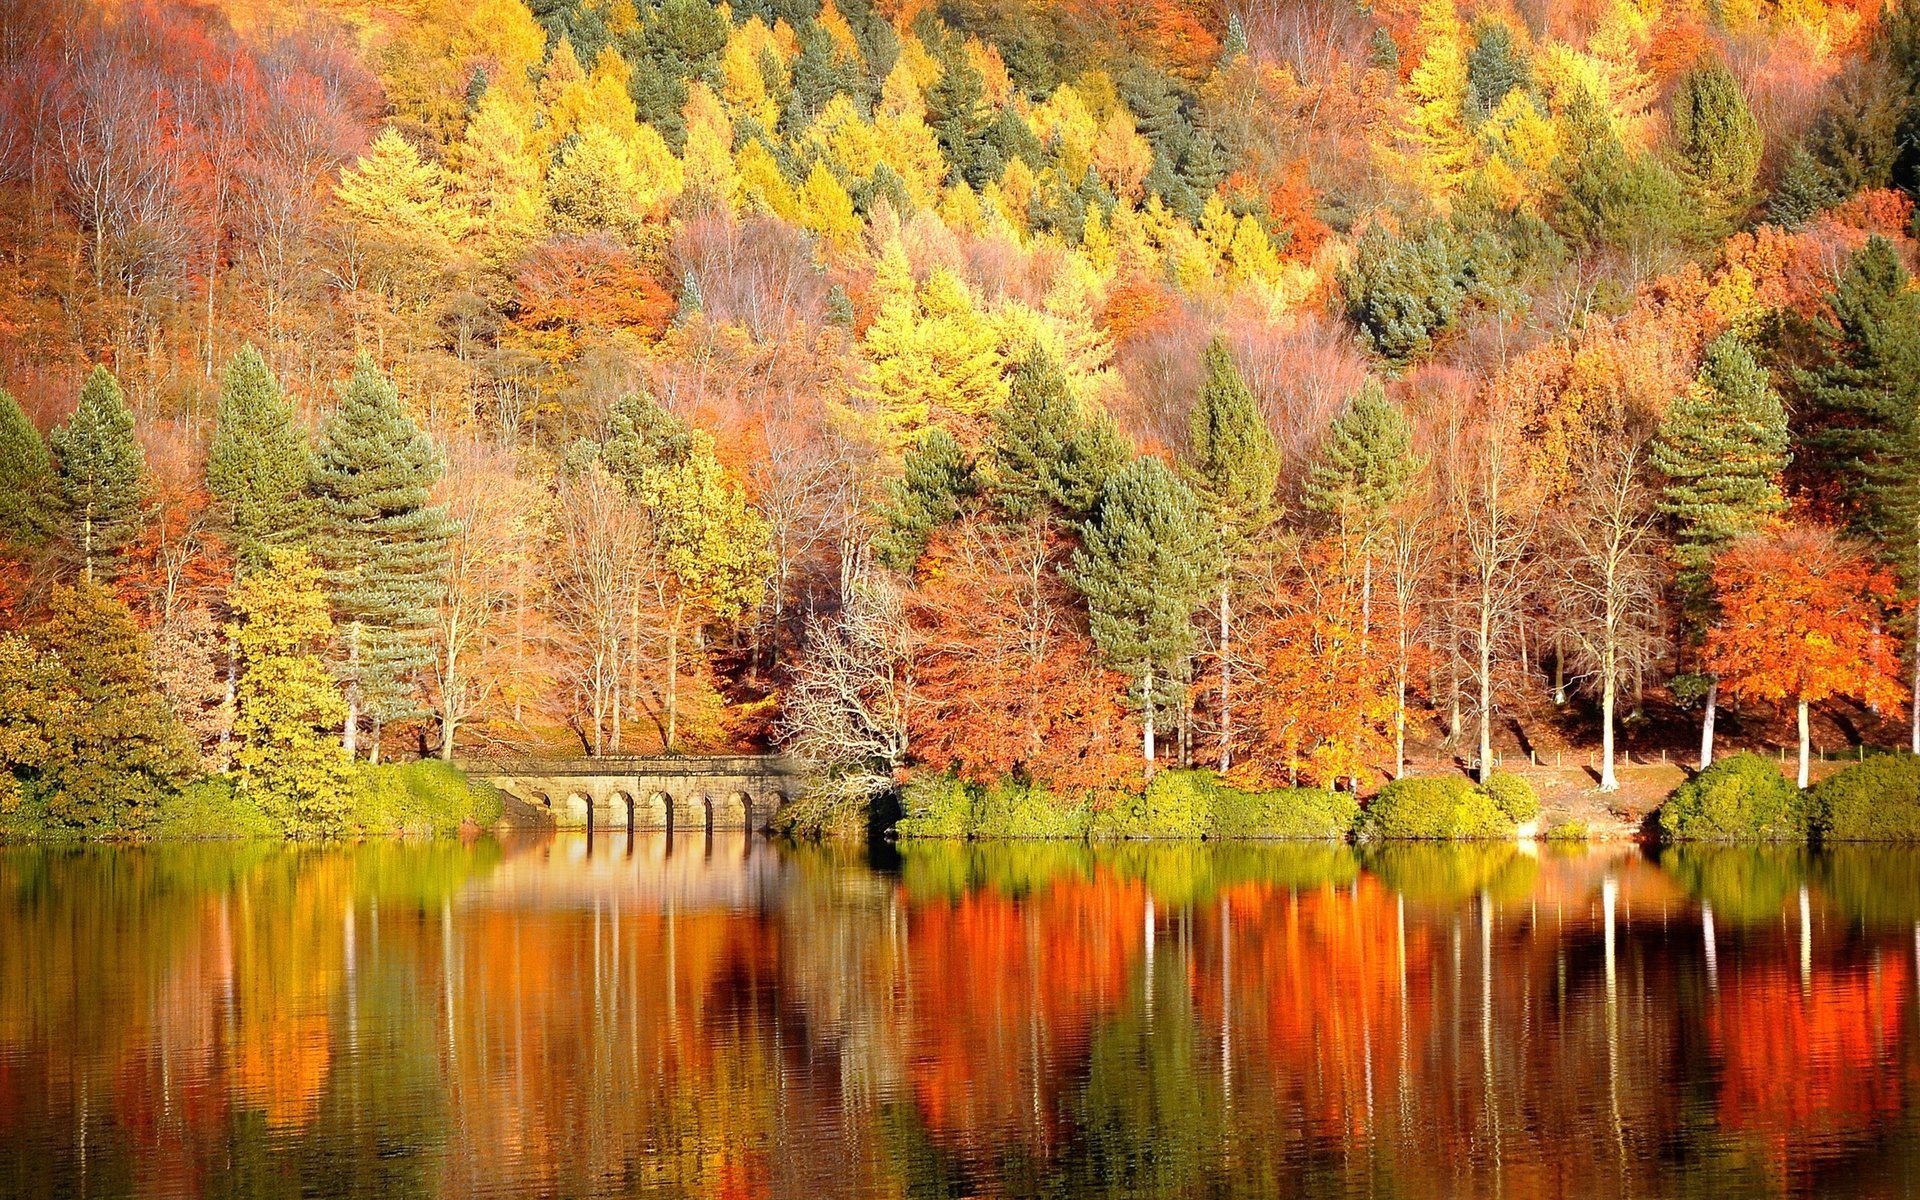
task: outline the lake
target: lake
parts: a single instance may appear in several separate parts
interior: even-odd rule
[[[728,836],[599,835],[509,843],[0,848],[0,1194],[7,1196],[776,1196],[819,1200],[847,1196],[1896,1196],[1920,1191],[1920,852],[1469,847],[935,845],[867,853]]]

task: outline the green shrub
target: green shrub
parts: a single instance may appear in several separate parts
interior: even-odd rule
[[[1343,839],[1351,832],[1359,807],[1353,793],[1317,788],[1285,788],[1251,792],[1216,783],[1214,790],[1214,824],[1212,835],[1220,838],[1329,840]]]
[[[505,807],[499,792],[489,785],[468,779],[456,766],[436,760],[423,760],[415,762],[356,767],[353,779],[353,827],[370,834],[403,834],[420,836],[457,833],[467,820],[485,829],[497,823]]]
[[[1211,772],[1195,770],[1163,770],[1157,773],[1142,795],[1121,798],[1094,816],[1092,830],[1095,836],[1109,838],[1158,838],[1193,840],[1206,836],[1213,828],[1215,781]]]
[[[1554,825],[1546,833],[1546,838],[1551,841],[1578,842],[1586,841],[1590,835],[1587,825],[1582,821],[1570,819]]]
[[[1523,825],[1538,817],[1540,810],[1538,798],[1530,782],[1523,777],[1513,773],[1493,771],[1482,785],[1496,807],[1516,825]]]
[[[1459,776],[1406,778],[1389,783],[1370,803],[1360,818],[1359,831],[1364,837],[1390,839],[1451,840],[1511,837],[1515,822],[1502,811],[1488,791]]]
[[[1741,753],[1722,758],[1675,790],[1659,811],[1659,823],[1666,838],[1678,841],[1778,841],[1803,839],[1807,831],[1804,801],[1797,787],[1783,776],[1774,762],[1762,755]]]
[[[901,802],[904,814],[895,827],[900,838],[966,838],[972,830],[974,799],[971,788],[956,776],[942,772],[917,775],[902,788]]]
[[[1892,754],[1870,758],[1814,785],[1805,796],[1810,832],[1822,842],[1872,841],[1897,842],[1920,842],[1920,755]]]
[[[154,834],[164,839],[279,838],[282,834],[277,825],[252,799],[238,789],[230,777],[216,775],[201,778],[187,784],[161,800]]]
[[[1084,804],[1068,804],[1041,786],[1008,778],[985,788],[969,788],[973,794],[972,817],[968,831],[973,837],[999,839],[1085,839],[1091,822],[1091,813]]]

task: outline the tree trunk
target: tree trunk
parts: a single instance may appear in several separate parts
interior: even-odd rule
[[[1150,666],[1143,676],[1143,759],[1146,765],[1146,775],[1151,778],[1155,756],[1155,725],[1153,683],[1153,672]]]
[[[1912,753],[1920,756],[1920,619],[1916,619],[1913,676],[1913,695],[1911,715],[1910,748]]]
[[[1223,774],[1227,772],[1231,764],[1230,653],[1230,588],[1224,577],[1221,583],[1219,602],[1219,655],[1220,723],[1219,771]],[[1916,741],[1920,744],[1920,700],[1916,700]]]
[[[675,614],[669,630],[667,700],[667,745],[664,749],[666,753],[673,753],[677,742],[678,650],[680,628],[684,612],[684,601],[676,601]]]
[[[446,762],[452,762],[454,755],[454,741],[456,729],[456,720],[449,714],[443,714],[442,725],[442,740],[439,749],[439,757]]]
[[[347,712],[343,730],[342,747],[351,762],[357,755],[360,694],[358,676],[360,623],[356,621],[349,625],[349,654],[348,658],[349,676],[346,692]]]
[[[1698,769],[1703,770],[1712,765],[1714,748],[1714,733],[1717,704],[1718,682],[1717,677],[1710,676],[1705,704]]]
[[[1602,695],[1602,739],[1600,792],[1611,792],[1619,789],[1615,771],[1615,712],[1617,687],[1613,665],[1609,662],[1603,672]]]
[[[1478,658],[1478,691],[1479,768],[1476,779],[1484,784],[1492,771],[1491,727],[1491,661],[1492,601],[1490,584],[1483,578],[1480,600]]]
[[[1810,744],[1809,721],[1809,704],[1802,697],[1797,704],[1798,744],[1798,785],[1802,790],[1809,786],[1809,754]]]
[[[376,712],[373,719],[371,732],[369,761],[371,765],[379,765],[383,732],[383,721],[380,715]]]
[[[1395,740],[1395,752],[1394,779],[1404,778],[1406,756],[1406,700],[1407,684],[1405,667],[1403,662],[1396,681]]]
[[[1554,655],[1553,702],[1557,707],[1566,705],[1565,670],[1565,647],[1562,633],[1556,630],[1554,638]]]

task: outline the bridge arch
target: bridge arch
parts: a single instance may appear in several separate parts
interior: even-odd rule
[[[594,818],[594,807],[591,793],[583,788],[574,788],[567,793],[565,819],[568,824],[591,828]]]
[[[722,794],[719,799],[711,803],[710,812],[711,827],[717,829],[753,829],[754,805],[750,794],[743,790],[732,790]]]

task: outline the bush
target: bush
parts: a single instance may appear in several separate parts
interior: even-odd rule
[[[1215,786],[1213,836],[1221,838],[1343,840],[1351,831],[1358,813],[1358,802],[1352,793],[1318,788],[1295,788],[1248,792],[1222,784]]]
[[[1892,842],[1920,842],[1920,755],[1892,754],[1873,757],[1818,783],[1807,792],[1806,807],[1811,834],[1823,842],[1873,841]]]
[[[237,788],[230,777],[215,775],[195,780],[162,799],[153,833],[165,839],[280,838],[281,830],[253,799]]]
[[[1391,782],[1376,795],[1360,817],[1359,830],[1363,837],[1389,839],[1452,840],[1508,837],[1514,832],[1514,823],[1487,790],[1457,776],[1408,778]]]
[[[1739,753],[1720,760],[1677,788],[1659,810],[1659,824],[1666,838],[1678,841],[1779,841],[1804,839],[1807,831],[1804,802],[1797,787],[1783,776],[1772,760],[1753,753]]]
[[[895,827],[900,838],[965,838],[971,833],[973,819],[973,795],[968,785],[955,776],[945,773],[928,773],[914,777],[902,790],[901,801],[904,814]]]
[[[1067,804],[1042,786],[1008,778],[985,788],[969,787],[973,795],[972,817],[968,831],[973,837],[997,839],[1085,839],[1093,817],[1085,804]]]
[[[1197,770],[1161,770],[1154,777],[1142,795],[1122,798],[1094,816],[1092,831],[1095,836],[1110,838],[1161,838],[1196,841],[1213,831],[1215,783],[1211,773]]]
[[[1523,777],[1513,773],[1492,771],[1482,786],[1497,808],[1516,825],[1523,825],[1539,817],[1540,805],[1532,785]]]
[[[485,829],[497,824],[505,807],[500,793],[489,785],[470,780],[456,767],[437,760],[424,760],[408,763],[357,767],[354,774],[352,825],[364,833],[422,835],[456,834],[467,820]]]
[[[1552,826],[1545,835],[1549,841],[1572,842],[1583,842],[1589,839],[1589,829],[1583,821],[1575,820],[1567,820]]]

